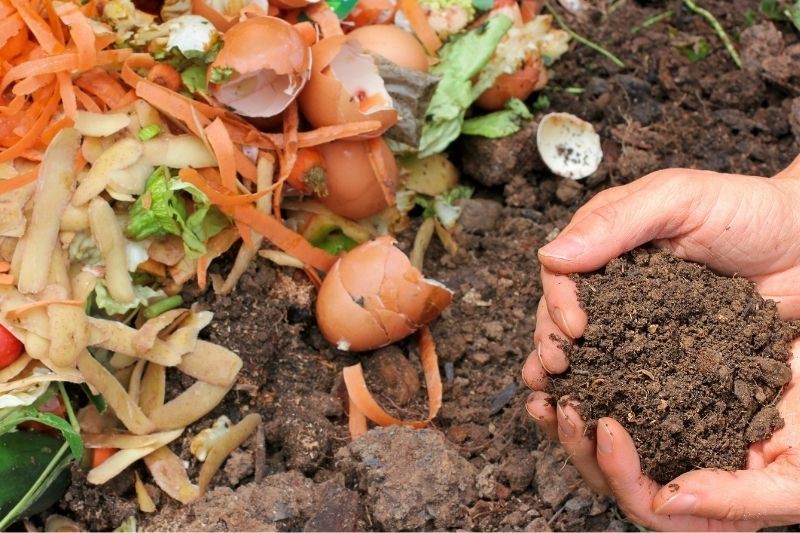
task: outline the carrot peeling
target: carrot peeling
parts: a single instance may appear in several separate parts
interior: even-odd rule
[[[217,160],[223,185],[231,192],[235,192],[237,187],[235,147],[225,126],[218,117],[205,128],[206,137],[213,150]]]
[[[88,70],[94,67],[97,63],[97,54],[95,44],[95,34],[86,16],[82,13],[77,5],[72,3],[67,2],[59,5],[56,9],[58,16],[70,29],[70,34],[78,52],[78,69],[82,71]]]
[[[413,31],[431,56],[443,45],[437,34],[428,21],[428,19],[422,8],[416,0],[398,0],[398,6],[400,11],[406,16]]]

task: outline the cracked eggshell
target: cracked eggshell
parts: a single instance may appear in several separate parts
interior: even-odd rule
[[[437,317],[452,299],[452,293],[439,283],[424,278],[418,270],[411,265],[407,256],[394,246],[394,238],[383,236],[358,246],[338,261],[327,274],[319,292],[316,309],[318,325],[326,339],[340,348],[355,351],[372,350],[397,341],[413,333],[421,326]]]
[[[355,220],[363,219],[383,211],[389,205],[377,180],[377,175],[370,157],[367,141],[334,141],[317,147],[324,161],[326,174],[328,195],[318,198],[320,202],[338,215]],[[398,171],[394,156],[386,143],[380,140],[382,157],[387,166],[387,174],[391,182],[396,182]]]
[[[364,52],[358,42],[345,36],[336,36],[321,40],[312,47],[312,73],[309,81],[299,97],[300,109],[305,117],[315,128],[374,120],[381,121],[381,128],[371,134],[357,137],[362,138],[376,137],[398,122],[398,116],[372,57]]]
[[[301,35],[292,25],[281,19],[273,17],[256,17],[236,24],[223,35],[224,45],[214,62],[209,67],[209,79],[214,68],[231,68],[235,73],[226,81],[219,84],[209,83],[209,88],[215,98],[238,114],[249,117],[266,118],[278,115],[295,99],[309,80],[311,73],[311,50]]]
[[[591,124],[569,113],[551,113],[544,116],[539,123],[537,133],[537,147],[543,161],[554,174],[576,180],[582,179],[589,176],[595,172],[601,163],[603,155],[599,136]]]
[[[395,25],[383,24],[377,24],[359,27],[348,34],[348,40],[358,42],[365,51],[381,56],[399,66],[422,72],[428,72],[428,57],[423,46],[412,34]]]

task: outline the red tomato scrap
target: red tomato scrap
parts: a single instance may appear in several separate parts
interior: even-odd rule
[[[22,353],[24,348],[22,343],[15,337],[4,327],[0,325],[0,369],[8,366],[18,359]]]

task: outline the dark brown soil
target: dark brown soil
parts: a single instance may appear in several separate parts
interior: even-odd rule
[[[574,30],[615,52],[628,66],[622,70],[577,42],[556,65],[547,91],[552,111],[572,112],[593,123],[603,142],[604,162],[597,174],[581,182],[557,179],[531,162],[497,146],[479,152],[486,160],[516,158],[503,174],[480,175],[481,169],[465,170],[466,181],[477,186],[477,199],[467,202],[457,235],[461,250],[451,258],[434,242],[425,262],[425,273],[456,291],[452,305],[433,326],[445,385],[443,409],[432,430],[388,435],[403,439],[404,447],[394,454],[386,451],[387,432],[371,430],[357,446],[349,447],[339,376],[341,367],[371,358],[340,353],[325,343],[313,322],[314,289],[302,276],[259,260],[230,298],[200,297],[217,314],[206,334],[240,353],[245,363],[236,387],[216,411],[191,429],[174,448],[196,474],[197,464],[185,450],[189,437],[224,412],[236,421],[250,411],[263,415],[265,448],[250,442],[213,482],[216,489],[194,507],[182,508],[162,494],[155,515],[136,514],[142,529],[309,530],[411,528],[490,530],[636,530],[608,499],[589,492],[560,448],[543,437],[524,413],[525,389],[518,372],[531,348],[536,305],[541,293],[536,250],[557,234],[577,208],[601,189],[633,180],[660,167],[682,166],[756,175],[771,175],[788,165],[798,149],[792,127],[800,128],[800,120],[793,118],[797,67],[789,50],[799,39],[790,23],[745,34],[750,11],[759,25],[758,0],[707,0],[702,3],[738,41],[740,51],[750,50],[750,69],[739,71],[704,20],[685,11],[681,2],[619,0],[583,21],[563,13]],[[425,416],[425,394],[413,343],[403,343],[368,368],[368,382],[390,411],[408,417]],[[76,484],[59,508],[89,529],[112,529],[130,510],[134,496],[129,484],[95,488],[80,482],[82,472],[75,470]],[[710,56],[695,64],[679,53],[671,27],[681,35],[702,38],[710,44]],[[633,33],[631,29],[669,9],[674,17]],[[433,493],[428,469],[441,473],[443,482]],[[398,237],[407,249],[413,238],[413,228]],[[533,143],[529,133],[514,145],[523,149]],[[229,264],[213,266],[226,273]],[[588,2],[605,7],[613,2]],[[401,376],[402,387],[391,376]]]
[[[572,276],[578,287],[580,303],[590,319],[584,336],[574,344],[564,343],[571,369],[551,381],[553,397],[578,400],[578,409],[588,421],[607,416],[620,420],[636,442],[644,472],[663,485],[686,471],[698,468],[743,469],[748,445],[767,437],[784,424],[774,404],[783,386],[790,380],[789,343],[796,333],[789,324],[780,320],[774,301],[762,299],[746,279],[719,276],[700,265],[683,261],[664,251],[641,248],[612,261],[597,273]]]

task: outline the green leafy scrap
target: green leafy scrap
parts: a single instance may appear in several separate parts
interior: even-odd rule
[[[218,84],[223,83],[229,80],[236,72],[233,68],[227,67],[213,67],[211,70],[211,75],[209,80],[211,83]]]
[[[462,134],[492,138],[502,138],[513,134],[519,131],[522,127],[524,121],[533,118],[533,116],[525,104],[520,100],[516,98],[510,98],[506,104],[506,109],[470,119],[464,121],[462,128]]]
[[[700,38],[689,45],[683,46],[678,48],[679,53],[690,60],[692,63],[696,63],[708,57],[712,51],[709,42],[704,38]]]

